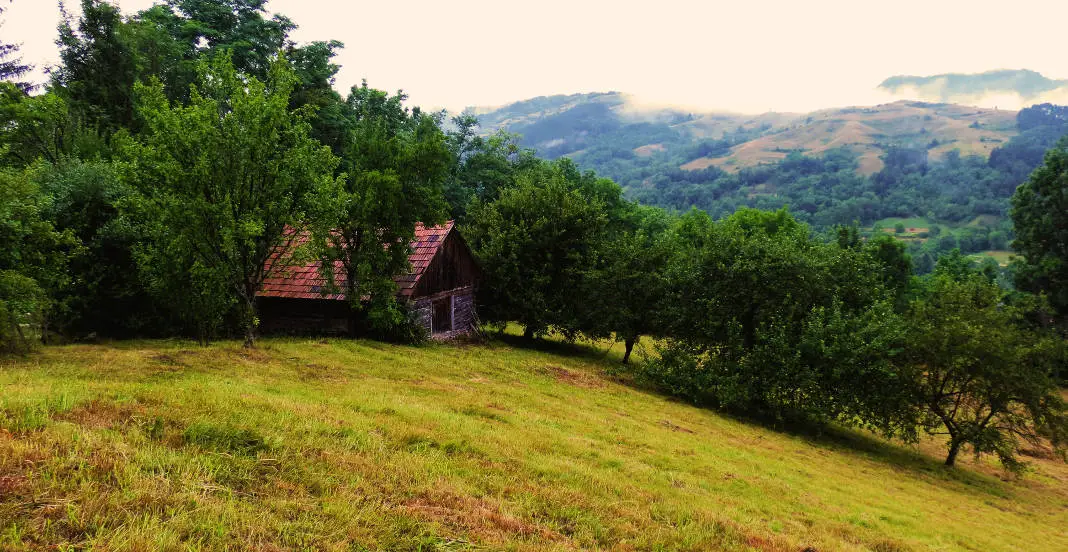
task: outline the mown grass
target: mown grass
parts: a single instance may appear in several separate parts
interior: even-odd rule
[[[1068,469],[1056,461],[1037,459],[1034,472],[1021,480],[1006,480],[989,462],[969,463],[953,471],[939,465],[937,443],[912,450],[847,430],[814,437],[785,433],[695,408],[634,387],[604,372],[618,360],[619,350],[548,343],[533,349],[518,348],[509,338],[480,345],[393,346],[369,341],[269,339],[251,353],[230,342],[202,348],[190,343],[162,341],[50,347],[27,358],[0,360],[0,548],[7,550],[60,549],[131,550],[716,550],[1068,550]]]

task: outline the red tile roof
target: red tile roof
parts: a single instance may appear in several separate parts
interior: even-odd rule
[[[323,294],[322,290],[328,286],[320,271],[321,262],[317,260],[297,265],[291,265],[272,271],[271,266],[284,254],[285,247],[280,246],[266,263],[268,276],[264,281],[259,296],[266,297],[341,300],[345,299],[344,293]],[[454,229],[454,221],[447,221],[444,225],[426,228],[422,223],[416,223],[414,240],[410,243],[411,251],[409,258],[411,272],[395,276],[394,280],[399,288],[398,295],[408,297],[413,294],[420,278],[429,266],[447,235]],[[334,281],[338,290],[345,290],[346,278],[341,261],[334,261]],[[290,249],[308,242],[307,232],[302,232],[291,240]]]

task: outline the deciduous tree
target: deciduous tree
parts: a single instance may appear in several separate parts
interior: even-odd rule
[[[256,296],[269,270],[282,270],[281,263],[264,266],[277,246],[289,250],[294,236],[285,228],[304,226],[315,195],[331,185],[338,160],[329,150],[309,137],[308,111],[288,109],[296,79],[283,58],[276,61],[266,82],[236,72],[225,55],[210,65],[203,65],[200,83],[192,89],[189,106],[174,105],[167,100],[161,83],[138,87],[138,110],[146,125],[140,144],[131,148],[138,170],[138,183],[148,211],[165,231],[141,260],[150,266],[176,254],[190,255],[185,266],[204,273],[207,280],[223,282],[239,304],[246,346],[253,345],[258,321]]]

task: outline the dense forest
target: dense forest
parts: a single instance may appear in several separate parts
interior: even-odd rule
[[[1068,142],[1053,143],[1068,123],[1064,109],[1041,105],[1019,114],[1020,135],[987,159],[954,156],[929,164],[923,150],[891,149],[881,171],[869,178],[856,176],[848,150],[813,158],[792,152],[780,163],[729,174],[716,169],[656,172],[642,191],[615,183],[633,179],[592,148],[581,158],[542,159],[507,133],[480,135],[477,117],[428,113],[364,82],[343,96],[334,89],[336,40],[297,44],[289,38],[296,23],[265,11],[265,0],[168,0],[128,17],[104,0],[82,0],[80,13],[59,26],[60,63],[40,89],[19,80],[26,72],[14,47],[5,47],[0,109],[0,346],[5,354],[28,353],[40,343],[138,337],[242,338],[251,349],[259,337],[258,292],[274,267],[272,251],[293,248],[296,227],[313,237],[295,253],[344,270],[350,308],[381,338],[418,342],[421,336],[392,278],[405,272],[416,221],[434,225],[452,217],[471,245],[485,277],[478,290],[480,314],[489,328],[519,323],[530,340],[547,334],[622,341],[628,362],[643,336],[657,336],[658,349],[627,369],[637,381],[697,403],[779,423],[852,424],[910,441],[923,432],[948,435],[947,464],[966,446],[1018,469],[1020,448],[1041,440],[1060,450],[1068,437],[1068,418],[1057,386],[1068,354],[1062,334],[1067,313],[1064,188],[1068,183]],[[958,222],[982,214],[1006,214],[1010,196],[1020,260],[1010,281],[940,240],[930,273],[918,277],[906,245],[886,232],[866,234],[859,225],[884,216],[931,212],[933,218]],[[717,155],[739,137],[732,133],[725,141],[701,142],[701,155]],[[742,188],[773,183],[779,198],[748,197]],[[585,132],[586,119],[568,132]]]

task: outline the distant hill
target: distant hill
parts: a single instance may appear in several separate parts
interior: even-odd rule
[[[732,147],[727,155],[715,158],[697,158],[681,166],[685,169],[703,168],[712,165],[731,171],[784,159],[788,153],[820,154],[835,148],[848,148],[858,155],[858,174],[872,175],[883,168],[882,158],[890,146],[926,149],[931,160],[938,160],[948,151],[959,150],[962,155],[977,154],[986,157],[996,147],[1016,134],[1015,111],[974,108],[955,105],[900,101],[872,107],[856,107],[818,111],[796,119],[759,137]]]
[[[1011,101],[1014,95],[1026,103],[1040,103],[1044,101],[1056,101],[1068,95],[1068,80],[1056,80],[1048,78],[1037,72],[1028,70],[997,70],[974,74],[951,73],[928,76],[901,75],[888,78],[879,85],[880,89],[896,95],[904,95],[914,99],[975,105],[985,105],[997,98],[1004,98]],[[1050,98],[1049,95],[1059,95],[1061,98]]]
[[[956,148],[962,155],[977,154],[984,156],[1016,134],[1015,111],[965,107],[957,105],[903,101],[871,107],[855,107],[817,111],[810,114],[768,113],[760,115],[694,112],[680,109],[643,107],[624,94],[609,92],[540,97],[492,109],[469,109],[480,118],[485,133],[501,129],[522,135],[522,144],[549,158],[567,156],[612,176],[609,160],[618,160],[631,164],[648,164],[671,157],[682,170],[699,170],[714,166],[730,172],[784,159],[792,151],[814,156],[836,148],[850,148],[859,158],[858,173],[869,176],[884,167],[881,159],[890,147],[925,148],[934,160]]]

